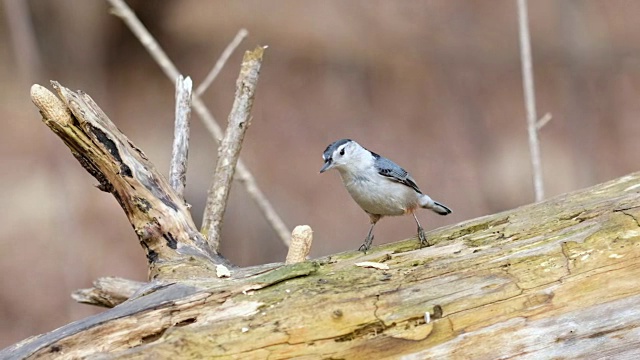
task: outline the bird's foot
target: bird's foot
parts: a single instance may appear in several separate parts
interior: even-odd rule
[[[418,227],[418,238],[420,242],[420,246],[422,247],[426,247],[431,246],[427,239],[423,228],[422,227]]]
[[[363,252],[366,253],[370,248],[372,244],[374,236],[372,234],[365,239],[364,243],[360,246],[358,250]]]

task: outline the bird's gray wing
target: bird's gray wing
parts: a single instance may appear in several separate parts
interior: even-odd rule
[[[372,153],[375,159],[375,164],[379,174],[388,178],[393,181],[397,182],[412,188],[417,192],[421,194],[422,193],[413,179],[408,173],[408,172],[398,165],[392,161],[377,154]]]

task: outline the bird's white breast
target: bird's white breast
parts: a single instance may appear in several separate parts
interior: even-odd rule
[[[371,214],[386,216],[402,215],[416,207],[418,203],[418,198],[419,194],[413,189],[409,187],[391,180],[377,173],[377,171],[360,171],[356,174],[346,171],[341,171],[340,173],[344,184],[351,196],[362,209]]]

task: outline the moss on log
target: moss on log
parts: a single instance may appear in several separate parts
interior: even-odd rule
[[[170,284],[99,314],[5,349],[0,357],[63,358],[94,357],[104,359],[193,358],[279,359],[362,358],[463,358],[484,359],[507,358],[628,358],[640,355],[640,287],[636,284],[640,276],[640,172],[584,190],[430,232],[428,236],[434,246],[420,249],[416,238],[373,248],[369,253],[349,252],[289,266],[277,265],[243,270],[226,284],[201,278],[196,282]],[[388,271],[354,265],[364,260],[387,264]]]

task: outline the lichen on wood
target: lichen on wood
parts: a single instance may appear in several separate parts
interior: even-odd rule
[[[250,358],[288,359],[297,357],[318,358],[463,358],[484,359],[507,358],[634,358],[640,355],[640,308],[640,287],[636,286],[640,273],[640,172],[607,183],[531,205],[436,230],[427,234],[435,246],[420,249],[414,239],[376,247],[366,254],[349,252],[288,266],[274,265],[234,270],[234,279],[225,284],[176,282],[126,302],[106,312],[1,351],[0,358],[7,355],[40,357],[55,353],[62,358],[98,356],[102,359],[199,358],[245,359]],[[362,267],[354,264],[367,261],[387,264],[389,270]]]

